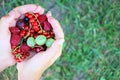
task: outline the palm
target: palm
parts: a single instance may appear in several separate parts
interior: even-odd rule
[[[5,56],[8,61],[9,59],[9,64],[12,65],[16,64],[15,63],[15,61],[12,55],[11,54],[11,48],[10,43],[10,39],[9,26],[11,18],[10,16],[6,16],[2,18],[0,22],[0,27],[1,25],[0,30],[0,35],[1,33],[0,37],[0,41],[1,39],[0,44],[0,49],[1,53],[4,53],[2,54],[0,55],[4,57]]]

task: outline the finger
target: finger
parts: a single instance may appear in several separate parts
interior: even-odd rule
[[[4,23],[2,24],[6,23],[4,24],[9,25],[12,19],[13,20],[14,19],[13,16],[6,15],[4,16],[0,19],[0,24]]]
[[[9,32],[9,28],[12,20],[13,21],[14,20],[13,16],[5,15],[7,16],[2,17],[0,20],[0,32],[4,34],[4,35],[7,34],[5,35],[11,34]]]
[[[48,64],[50,60],[51,61],[52,59],[52,62],[56,60],[58,56],[59,57],[61,55],[63,42],[64,42],[64,39],[59,39],[61,40],[56,40],[51,47],[52,48],[50,48],[46,51],[41,53],[41,52],[37,54],[33,57],[31,61],[39,62],[41,62],[37,64],[40,66],[45,66],[47,62]],[[57,56],[56,57],[56,58],[53,57]],[[44,63],[41,63],[42,62]]]
[[[40,7],[42,6],[37,6],[37,8],[32,12],[42,14],[44,13],[44,8]]]
[[[46,15],[48,17],[52,16],[52,15],[51,11],[48,11]]]
[[[64,39],[64,34],[62,29],[58,21],[54,18],[50,16],[49,18],[48,16],[48,21],[49,21],[53,28],[53,30],[55,33],[55,38],[58,39]]]
[[[26,5],[17,7],[10,12],[9,15],[14,17],[14,20],[11,21],[11,25],[9,26],[15,26],[16,20],[16,19],[22,15],[23,14],[27,12],[37,12],[37,11],[41,14],[45,13],[44,12],[44,9],[42,7],[32,4],[28,4],[30,5]]]
[[[26,5],[17,7],[10,12],[9,14],[10,16],[15,15],[15,18],[17,18],[22,14],[23,14],[27,12],[34,11],[37,7],[37,6],[33,4],[28,4],[30,5]]]

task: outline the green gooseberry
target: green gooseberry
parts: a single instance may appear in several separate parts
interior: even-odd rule
[[[30,47],[34,47],[35,45],[35,39],[33,37],[29,37],[27,40],[27,45]]]
[[[46,46],[49,47],[51,47],[52,43],[53,45],[54,39],[50,38],[49,38],[46,42]]]
[[[45,44],[46,40],[46,37],[44,35],[41,35],[37,36],[35,40],[36,44],[40,45],[40,46]]]

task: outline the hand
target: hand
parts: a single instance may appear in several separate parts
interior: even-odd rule
[[[0,72],[4,70],[6,68],[15,64],[16,62],[13,57],[11,53],[10,38],[10,34],[9,29],[11,20],[13,19],[12,16],[7,15],[3,17],[2,17],[0,21]]]
[[[55,37],[56,40],[55,41],[51,47],[52,48],[47,49],[47,51],[43,52],[41,52],[35,55],[31,58],[24,61],[20,63],[17,63],[18,75],[18,80],[39,80],[40,77],[44,71],[54,63],[57,58],[61,55],[63,42],[64,42],[64,35],[60,25],[58,21],[51,16],[51,13],[49,13],[47,14],[48,20],[51,24],[55,33],[56,36]],[[26,12],[28,12],[28,10],[34,12],[40,12],[38,13],[42,14],[44,13],[44,9],[40,7],[40,6],[35,9],[31,10],[33,9],[30,10],[29,8],[33,8],[32,6],[34,5],[24,5],[26,6],[21,6],[16,8],[8,14],[15,15],[16,13],[16,18],[22,14]]]

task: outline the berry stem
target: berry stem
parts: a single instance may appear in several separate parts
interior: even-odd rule
[[[15,52],[19,47],[20,49],[20,46],[18,46],[11,52]]]
[[[15,48],[12,52],[14,52],[19,48],[20,48],[22,44],[24,39],[22,38],[20,42],[20,45]]]
[[[39,26],[41,30],[42,32],[43,30],[38,19],[37,18],[32,12],[28,12],[33,15],[37,21]]]

